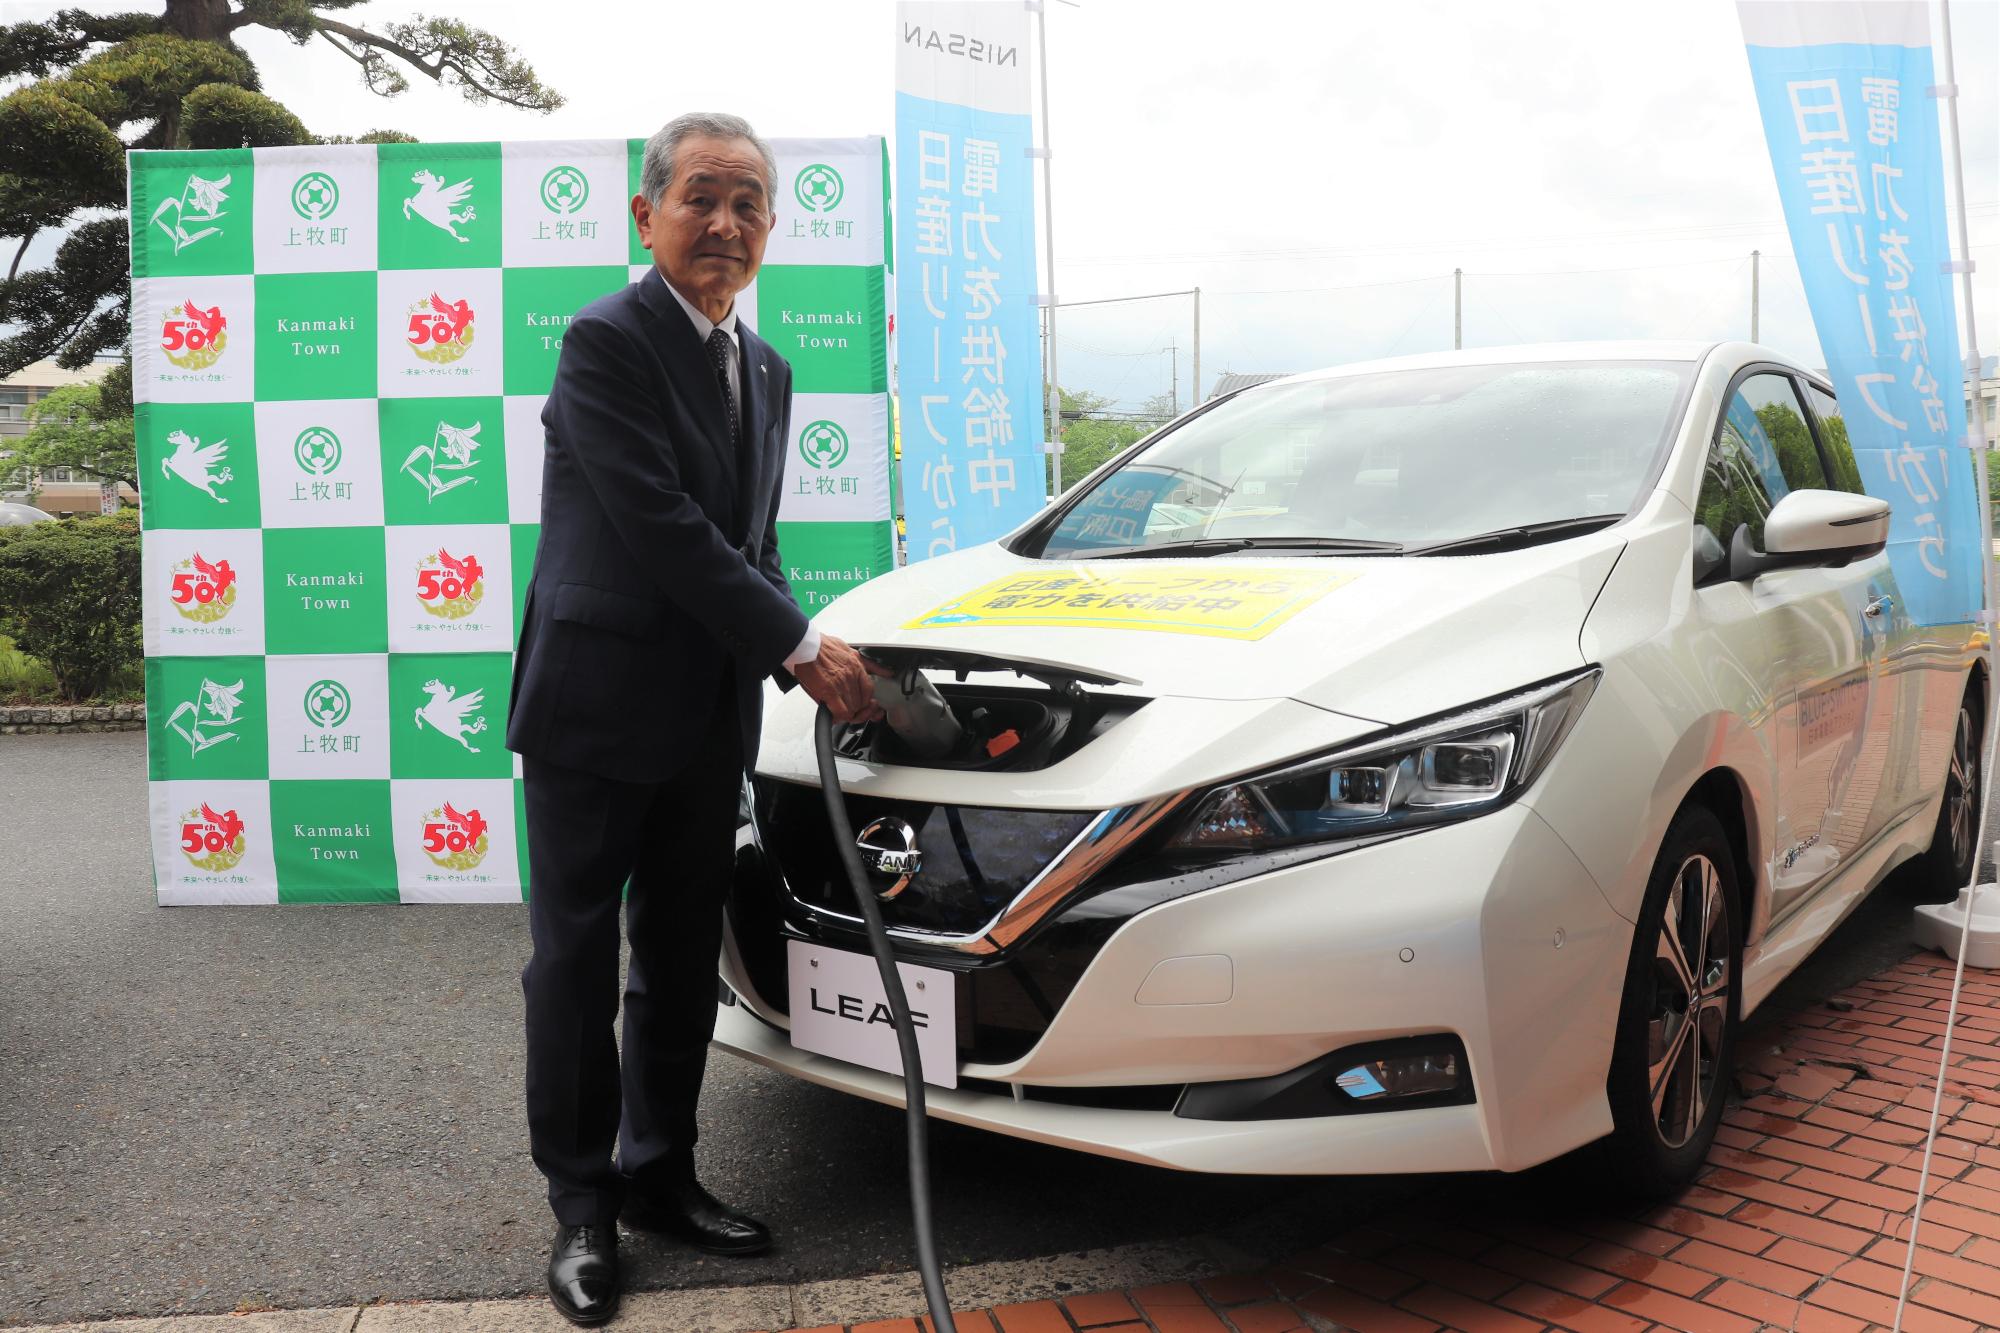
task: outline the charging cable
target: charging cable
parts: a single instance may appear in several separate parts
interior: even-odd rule
[[[909,1183],[918,1265],[934,1333],[956,1333],[937,1260],[929,1187],[926,1108],[920,1054],[907,1000],[889,944],[880,908],[862,865],[838,781],[832,742],[832,715],[822,703],[815,719],[815,738],[819,775],[832,835],[863,917],[897,1033],[905,1087]]]

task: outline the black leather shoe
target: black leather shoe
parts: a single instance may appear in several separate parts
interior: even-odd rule
[[[630,1186],[620,1219],[634,1230],[669,1234],[711,1254],[748,1255],[768,1250],[773,1237],[765,1224],[716,1200],[691,1177],[667,1183]]]
[[[556,1310],[572,1323],[590,1327],[608,1321],[615,1313],[619,1302],[620,1286],[615,1227],[567,1226],[558,1227],[547,1272],[547,1287]]]

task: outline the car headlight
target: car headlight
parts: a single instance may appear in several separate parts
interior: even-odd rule
[[[1423,723],[1395,735],[1208,791],[1168,845],[1169,849],[1228,853],[1264,851],[1375,835],[1475,816],[1505,804],[1535,780],[1574,723],[1596,687],[1602,672],[1592,669]]]

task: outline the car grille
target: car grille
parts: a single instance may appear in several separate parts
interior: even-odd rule
[[[885,922],[892,929],[947,935],[975,935],[983,931],[1089,824],[1096,812],[1023,810],[947,805],[849,794],[844,798],[850,827],[858,832],[875,819],[894,816],[907,822],[915,831],[922,868],[902,893],[881,905]],[[812,911],[851,918],[858,914],[833,837],[820,788],[758,778],[755,785],[757,831],[791,898]]]
[[[1172,873],[1172,868],[1146,862],[1095,877],[998,953],[973,953],[903,934],[894,943],[896,955],[906,961],[951,970],[958,976],[955,1030],[960,1058],[970,1064],[998,1064],[1021,1058],[1038,1042],[1102,947],[1130,918],[1164,901],[1214,886],[1213,872]],[[870,947],[831,841],[819,788],[756,778],[753,791],[757,840],[740,833],[728,913],[746,982],[762,1006],[788,1013],[787,940],[800,939],[865,954]],[[975,885],[943,807],[849,796],[846,811],[855,829],[884,812],[900,813],[918,829],[925,862],[916,883],[938,876],[920,898],[914,885],[883,906],[887,923],[907,931],[978,932],[1094,817],[1067,813],[958,809],[980,878]],[[1170,872],[1157,882],[1149,876],[1160,868]],[[776,873],[783,857],[786,883]]]

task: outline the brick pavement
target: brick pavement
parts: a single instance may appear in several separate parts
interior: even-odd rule
[[[1518,1176],[1454,1184],[1411,1211],[1343,1234],[1264,1269],[1181,1283],[1005,1306],[956,1316],[961,1333],[1274,1333],[1351,1329],[1364,1333],[1535,1333],[1548,1328],[1581,1333],[1760,1333],[1865,1333],[1892,1321],[1949,992],[1951,963],[1937,954],[1920,954],[1806,1011],[1754,1018],[1738,1050],[1737,1090],[1703,1175],[1677,1199],[1636,1213],[1597,1213],[1575,1206],[1578,1190]],[[2000,1328],[2000,974],[1968,971],[1905,1327],[1913,1333],[1965,1333]],[[894,1319],[794,1333],[929,1333],[929,1320]]]

